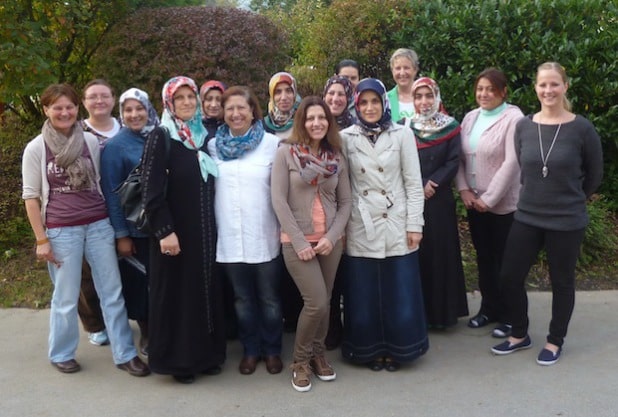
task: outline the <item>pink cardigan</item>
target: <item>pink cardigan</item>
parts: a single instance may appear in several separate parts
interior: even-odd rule
[[[489,206],[489,211],[495,214],[507,214],[515,211],[519,195],[520,185],[520,169],[514,147],[514,133],[517,122],[524,115],[517,106],[509,104],[501,114],[497,121],[482,133],[475,153],[470,148],[470,133],[480,113],[480,108],[471,111],[464,117],[461,127],[461,138],[462,150],[459,168],[456,178],[456,183],[458,191],[469,189],[476,192],[483,202]],[[472,157],[475,157],[476,169],[475,176],[476,186],[474,190],[468,183],[466,170],[470,168]]]

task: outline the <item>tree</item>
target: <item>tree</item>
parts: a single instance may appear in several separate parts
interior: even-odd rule
[[[138,8],[184,4],[201,4],[199,0],[112,0],[104,2],[96,0],[62,1],[12,0],[4,2],[0,7],[0,75],[2,79],[0,86],[0,102],[6,103],[9,109],[27,119],[38,120],[42,118],[38,95],[47,85],[57,82],[65,82],[80,86],[90,77],[90,59],[99,47],[102,36],[117,22]]]
[[[215,7],[183,7],[181,8],[141,9],[117,25],[104,37],[102,46],[93,60],[93,75],[105,78],[119,91],[132,87],[139,87],[150,94],[155,105],[160,108],[162,86],[171,76],[186,75],[200,83],[210,79],[220,80],[229,85],[249,85],[265,103],[267,96],[267,83],[272,74],[282,69],[292,61],[288,53],[287,38],[268,18],[245,10]]]

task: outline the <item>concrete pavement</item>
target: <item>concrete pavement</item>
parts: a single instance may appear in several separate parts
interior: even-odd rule
[[[228,361],[221,375],[200,377],[193,385],[180,385],[167,376],[154,375],[144,378],[134,378],[114,367],[109,347],[91,346],[82,332],[76,359],[82,364],[82,372],[70,375],[60,374],[47,361],[48,310],[0,309],[0,417],[23,417],[27,416],[66,417],[130,416],[135,417],[182,416],[232,417],[239,416],[275,417],[286,416],[352,416],[356,417],[409,416],[506,416],[617,417],[618,411],[618,291],[578,292],[575,310],[561,360],[552,367],[541,367],[534,362],[544,343],[551,309],[549,293],[530,293],[530,332],[534,348],[502,357],[493,356],[488,349],[499,341],[490,336],[491,329],[468,329],[465,319],[448,331],[430,333],[430,350],[412,365],[395,373],[377,372],[342,362],[338,350],[328,355],[339,376],[332,382],[314,381],[312,391],[298,394],[290,385],[290,372],[286,369],[280,375],[269,375],[261,363],[255,375],[243,376],[236,369],[242,351],[237,340],[228,345]],[[284,361],[290,363],[293,336],[284,335]],[[470,313],[476,313],[480,300],[478,294],[469,294]]]

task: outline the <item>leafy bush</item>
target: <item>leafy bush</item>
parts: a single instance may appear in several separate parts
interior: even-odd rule
[[[588,211],[590,219],[590,223],[586,229],[584,242],[580,256],[578,265],[580,268],[588,266],[595,262],[602,262],[613,257],[618,251],[618,236],[614,226],[615,222],[612,222],[613,215],[609,208],[607,199],[602,196],[596,196],[591,203],[588,204]]]
[[[322,8],[307,27],[303,27],[304,41],[294,43],[301,49],[295,53],[295,64],[315,67],[313,74],[322,74],[325,80],[332,72],[333,65],[343,58],[356,59],[361,65],[362,75],[378,77],[388,85],[393,85],[388,63],[389,55],[398,47],[414,48],[419,54],[422,74],[434,77],[440,85],[443,99],[449,112],[461,121],[465,113],[476,106],[472,87],[476,74],[490,66],[500,67],[510,79],[510,102],[520,106],[525,113],[535,112],[539,108],[533,87],[536,67],[543,62],[553,60],[564,65],[571,80],[569,94],[575,112],[582,114],[593,122],[603,140],[606,174],[600,191],[608,196],[610,208],[618,210],[618,76],[618,3],[601,0],[490,0],[479,2],[464,0],[334,0],[326,10]]]
[[[106,78],[119,92],[134,86],[145,90],[150,94],[154,105],[161,109],[161,88],[168,79],[177,75],[187,75],[200,84],[208,79],[218,79],[229,85],[243,84],[252,87],[262,102],[266,103],[268,95],[268,81],[273,73],[280,71],[290,63],[286,38],[268,18],[241,9],[210,7],[176,7],[174,8],[146,9],[140,10],[113,28],[105,37],[97,55],[93,59],[92,71],[94,76]]]

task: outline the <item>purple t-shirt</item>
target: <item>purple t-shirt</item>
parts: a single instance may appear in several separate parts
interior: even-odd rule
[[[50,189],[49,200],[46,209],[46,228],[74,226],[89,224],[107,217],[107,213],[105,203],[94,182],[89,189],[76,190],[68,184],[68,176],[63,168],[56,165],[55,157],[46,145],[46,172]],[[82,156],[90,161],[92,170],[94,170],[90,153],[87,146],[83,146]],[[90,177],[95,178],[94,171]]]

